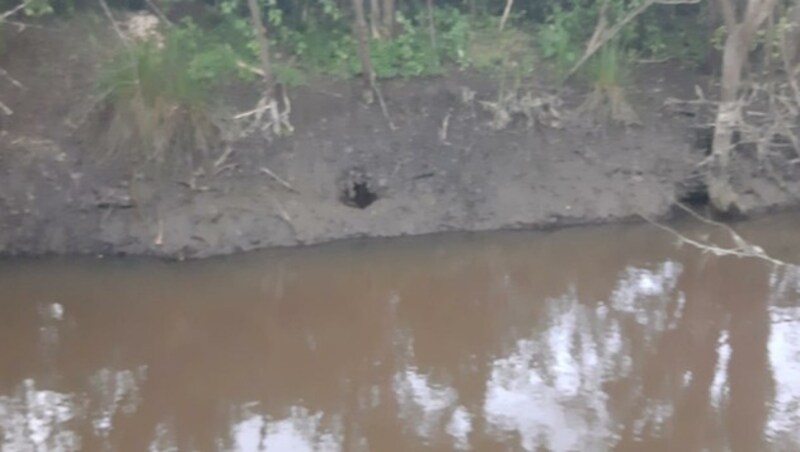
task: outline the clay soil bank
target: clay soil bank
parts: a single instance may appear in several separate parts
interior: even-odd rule
[[[532,82],[524,93],[552,104],[518,115],[503,129],[491,127],[492,114],[483,102],[497,100],[496,83],[488,76],[455,71],[439,77],[387,81],[382,84],[394,128],[390,127],[378,106],[365,104],[360,84],[354,81],[321,81],[291,90],[293,135],[269,141],[257,135],[214,150],[205,165],[214,176],[178,171],[165,177],[147,173],[131,180],[131,168],[117,160],[100,158],[104,153],[82,131],[91,130],[95,93],[93,56],[76,43],[83,39],[74,25],[54,23],[44,29],[30,28],[12,35],[0,65],[26,86],[22,90],[5,83],[0,87],[0,97],[15,113],[0,120],[0,255],[91,254],[147,255],[169,258],[200,258],[268,247],[303,245],[357,237],[393,237],[441,232],[534,228],[670,217],[675,200],[701,195],[697,167],[705,156],[707,133],[702,112],[677,111],[664,105],[667,98],[692,98],[695,85],[711,86],[710,80],[668,64],[642,67],[625,91],[642,124],[629,127],[599,123],[593,115],[577,114],[588,90],[579,86],[556,90],[544,83]],[[733,181],[748,215],[797,205],[797,169],[777,155],[771,166],[780,170],[781,184],[745,149],[736,154]],[[250,109],[258,94],[248,87],[233,87],[219,103],[234,112]]]

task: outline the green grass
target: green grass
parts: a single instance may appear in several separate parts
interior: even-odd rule
[[[209,113],[212,96],[216,88],[226,75],[235,72],[235,55],[225,47],[206,42],[195,27],[173,27],[164,37],[163,43],[141,42],[122,48],[102,69],[100,86],[105,96],[108,125],[105,135],[107,148],[110,153],[126,152],[133,160],[161,165],[177,163],[180,158],[207,151],[217,141],[218,133]]]
[[[603,120],[608,119],[628,125],[639,124],[638,116],[626,99],[624,88],[630,80],[630,54],[616,42],[613,41],[605,44],[589,62],[586,72],[592,86],[593,90],[584,104],[584,110],[595,114]]]

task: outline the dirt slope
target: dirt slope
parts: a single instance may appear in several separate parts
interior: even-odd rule
[[[698,119],[663,108],[667,97],[691,97],[697,78],[666,66],[644,68],[627,93],[643,124],[639,127],[598,126],[589,117],[575,114],[585,94],[578,88],[558,92],[559,128],[545,111],[536,111],[538,122],[522,116],[501,131],[490,127],[491,115],[481,102],[496,99],[495,84],[485,77],[454,72],[446,76],[384,83],[384,91],[395,128],[391,129],[376,105],[365,105],[357,82],[322,82],[291,91],[293,136],[269,141],[256,137],[234,143],[217,176],[191,180],[187,172],[160,179],[149,174],[131,181],[129,168],[119,161],[99,158],[104,152],[79,132],[92,117],[96,56],[80,23],[49,23],[46,28],[10,32],[9,45],[0,65],[25,85],[24,91],[2,82],[0,97],[15,112],[0,123],[0,254],[128,254],[183,258],[205,257],[267,247],[317,243],[351,237],[385,237],[451,231],[475,231],[508,228],[536,228],[668,216],[675,197],[684,196],[704,150],[692,125]],[[789,182],[778,184],[764,176],[752,156],[742,152],[737,158],[736,186],[749,213],[796,205],[796,168],[782,162],[775,162]],[[247,110],[257,95],[249,87],[236,87],[221,100],[232,110]],[[549,99],[554,91],[535,83],[527,90],[536,98]],[[95,42],[102,42],[103,29],[94,29]],[[291,185],[291,191],[275,179],[270,172]],[[216,149],[212,161],[225,151]]]

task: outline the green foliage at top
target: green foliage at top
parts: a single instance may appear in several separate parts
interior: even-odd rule
[[[501,33],[498,27],[505,0],[440,0],[435,2],[433,14],[436,39],[431,39],[429,14],[424,1],[410,2],[398,1],[393,35],[372,38],[369,43],[373,66],[379,78],[409,77],[439,73],[451,66],[505,74],[517,72],[519,76],[532,72],[536,59],[546,61],[560,72],[568,70],[580,58],[597,22],[601,2],[590,0],[551,0],[532,2],[515,2],[511,19]],[[324,75],[345,78],[359,74],[360,67],[353,30],[353,12],[349,0],[259,0],[268,30],[275,76],[279,82],[292,85],[305,83],[309,76]],[[709,39],[704,26],[704,5],[655,5],[624,28],[617,38],[619,48],[644,59],[677,59],[683,61],[698,61],[706,54]],[[190,51],[192,79],[223,75],[231,67],[231,58],[218,50],[224,49],[248,64],[257,65],[257,47],[246,3],[242,0],[221,0],[212,4],[198,0],[170,0],[166,5],[194,2],[214,12],[220,19],[212,25],[202,24],[201,33],[185,31],[201,41]],[[642,0],[611,0],[606,15],[611,24],[623,17]],[[364,1],[369,22],[371,1]]]
[[[586,41],[592,32],[595,18],[590,9],[575,9],[567,10],[556,4],[551,13],[539,28],[537,39],[542,57],[554,62],[558,71],[562,72],[568,70],[580,58]]]
[[[626,26],[615,38],[616,46],[643,59],[672,59],[693,63],[699,61],[707,52],[708,41],[704,24],[704,4],[675,6],[658,4],[652,6]],[[586,43],[594,31],[598,19],[601,2],[573,1],[550,1],[553,6],[543,23],[538,27],[537,38],[541,54],[544,58],[552,62],[558,71],[565,71],[572,67],[584,52]],[[638,5],[639,1],[619,0],[610,0],[606,16],[610,26],[624,17]]]
[[[408,77],[440,73],[445,63],[465,61],[470,26],[468,17],[456,8],[449,7],[435,9],[436,47],[430,37],[427,10],[420,10],[412,17],[401,11],[396,14],[396,33],[390,38],[370,38],[369,47],[374,70],[379,78]],[[360,64],[357,55],[357,48],[350,20],[333,2],[322,2],[326,12],[316,19],[308,21],[297,29],[289,29],[284,23],[276,24],[277,38],[273,39],[275,45],[288,57],[297,61],[297,66],[308,72],[339,77],[352,77],[360,71]]]
[[[153,39],[124,46],[106,66],[100,78],[101,89],[106,95],[108,127],[104,134],[109,152],[124,151],[131,157],[143,163],[154,162],[161,168],[163,164],[175,164],[177,157],[207,150],[215,142],[217,130],[208,114],[213,92],[228,78],[237,75],[237,57],[232,46],[216,41],[216,35],[205,33],[189,21],[164,31],[163,39]]]
[[[149,105],[162,101],[193,105],[205,103],[218,85],[229,76],[236,75],[237,60],[236,53],[231,46],[214,41],[212,36],[206,34],[189,21],[181,26],[168,28],[162,43],[152,40],[136,43],[122,50],[107,67],[101,83],[112,96],[121,97],[139,96]]]

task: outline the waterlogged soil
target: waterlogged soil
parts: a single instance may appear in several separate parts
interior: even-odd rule
[[[442,76],[382,82],[390,122],[376,103],[367,104],[357,81],[317,81],[290,90],[292,135],[270,139],[257,134],[210,150],[206,158],[179,169],[155,172],[130,163],[124,156],[110,155],[88,131],[103,132],[97,115],[96,53],[115,38],[107,29],[76,20],[6,31],[8,43],[0,65],[23,86],[0,80],[0,99],[14,112],[0,121],[0,255],[83,254],[124,254],[193,259],[267,247],[310,244],[355,237],[391,237],[450,231],[544,228],[568,225],[670,217],[676,197],[702,199],[697,169],[707,150],[707,131],[698,126],[709,119],[699,112],[665,108],[668,98],[691,99],[696,84],[713,93],[710,80],[671,64],[641,66],[625,89],[641,123],[627,127],[608,123],[580,110],[589,90],[578,85],[559,89],[534,79],[522,90],[532,98],[552,100],[550,108],[515,117],[501,130],[490,125],[493,118],[485,103],[497,100],[497,82],[488,76],[454,71]],[[796,167],[788,163],[791,156],[773,156],[766,167],[750,152],[743,150],[734,157],[734,185],[746,214],[794,206],[799,189]],[[217,98],[221,112],[233,113],[253,109],[258,92],[245,86],[230,86]]]

